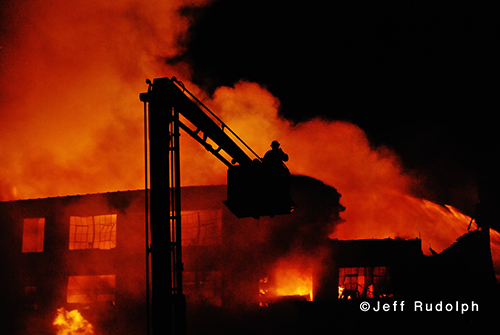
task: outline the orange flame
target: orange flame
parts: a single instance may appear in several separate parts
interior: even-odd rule
[[[309,301],[313,301],[313,269],[317,263],[315,258],[311,257],[303,257],[292,253],[285,258],[279,259],[274,265],[269,278],[265,277],[264,282],[265,286],[261,285],[261,291],[261,295],[265,294],[265,298],[270,298],[289,296],[293,296],[305,298]],[[263,283],[261,279],[261,284]]]
[[[276,269],[274,274],[276,288],[275,289],[276,295],[281,296],[306,296],[309,301],[313,301],[313,281],[312,274],[310,269],[282,268]]]
[[[343,296],[343,291],[346,289],[342,286],[338,286],[338,299],[341,299]]]
[[[57,315],[53,322],[53,325],[57,326],[57,335],[94,335],[93,326],[85,319],[83,317],[78,310],[66,311],[65,308],[59,308],[57,311]]]

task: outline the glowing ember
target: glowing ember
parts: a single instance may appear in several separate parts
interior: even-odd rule
[[[66,311],[65,308],[59,308],[57,311],[57,315],[53,322],[53,325],[57,326],[57,335],[93,335],[94,333],[93,326],[85,319],[81,315],[78,310]]]
[[[268,277],[266,277],[259,280],[259,306],[262,307],[266,307],[268,306],[267,295],[269,290],[268,287]]]

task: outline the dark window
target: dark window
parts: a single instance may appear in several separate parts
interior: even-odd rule
[[[203,302],[218,306],[221,306],[222,276],[221,271],[185,271],[183,279],[183,286],[186,296],[194,302]]]

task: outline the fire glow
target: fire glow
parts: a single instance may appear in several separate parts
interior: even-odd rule
[[[269,276],[261,279],[259,284],[260,306],[268,306],[269,302],[286,297],[297,299],[303,299],[309,301],[313,301],[313,268],[314,260],[302,257],[290,257],[286,259],[279,259],[272,267]]]
[[[65,308],[59,308],[57,311],[57,315],[52,324],[57,327],[57,335],[71,335],[75,334],[86,335],[94,335],[94,330],[92,325],[82,316],[78,310],[73,310],[68,312]]]
[[[301,269],[283,268],[279,268],[274,270],[274,274],[276,290],[276,295],[281,296],[302,296],[307,298],[307,300],[312,301],[313,299],[313,280],[312,276],[311,269]]]

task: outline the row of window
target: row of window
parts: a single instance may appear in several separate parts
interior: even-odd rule
[[[390,283],[390,275],[387,267],[350,267],[350,268],[339,268],[339,299],[364,298],[369,298],[389,296],[387,291]],[[98,302],[108,302],[115,305],[116,275],[112,274],[104,275],[77,275],[68,277],[67,288],[67,303],[81,303],[86,304]],[[221,306],[222,278],[222,273],[219,271],[199,271],[189,272],[184,273],[183,280],[186,294],[193,300],[219,306]],[[32,297],[36,304],[36,286],[28,286],[26,289],[26,294]]]
[[[366,298],[382,297],[387,296],[390,280],[390,276],[387,267],[352,267],[339,269],[339,299]],[[67,303],[83,303],[108,302],[115,304],[116,275],[112,274],[106,275],[83,275],[69,276],[67,286]],[[222,280],[222,273],[219,271],[197,271],[193,272],[186,272],[183,279],[186,294],[192,299],[219,306],[221,305]],[[30,286],[25,289],[28,296],[36,294],[36,287]]]
[[[66,301],[69,303],[90,304],[100,302],[106,302],[115,305],[116,279],[116,274],[106,274],[104,275],[76,275],[68,277]],[[186,293],[192,301],[202,302],[221,307],[222,277],[221,271],[197,271],[193,272],[187,271],[184,276],[183,281]],[[26,301],[30,308],[37,310],[41,292],[38,292],[36,285],[31,284],[25,287]]]
[[[88,217],[70,216],[69,250],[96,249],[107,250],[115,248],[117,243],[117,214],[106,214],[108,215],[86,216]],[[211,210],[207,211],[190,211],[182,213],[183,235],[182,242],[183,246],[196,245],[212,245],[221,243],[221,236],[222,214],[222,210]],[[39,252],[44,252],[45,222],[45,218],[25,218],[23,224],[23,232],[22,253]]]
[[[67,303],[81,303],[108,302],[115,303],[116,275],[112,274],[108,275],[97,275],[69,276],[67,288]],[[192,299],[219,306],[221,305],[222,275],[221,271],[188,271],[184,273],[183,284],[185,289],[185,293]]]
[[[70,216],[70,222],[69,245],[69,250],[84,249],[111,249],[116,247],[116,228],[117,214],[110,214],[104,215],[84,217]],[[22,253],[39,252],[44,252],[45,224],[45,218],[25,218],[23,222],[23,230]]]

